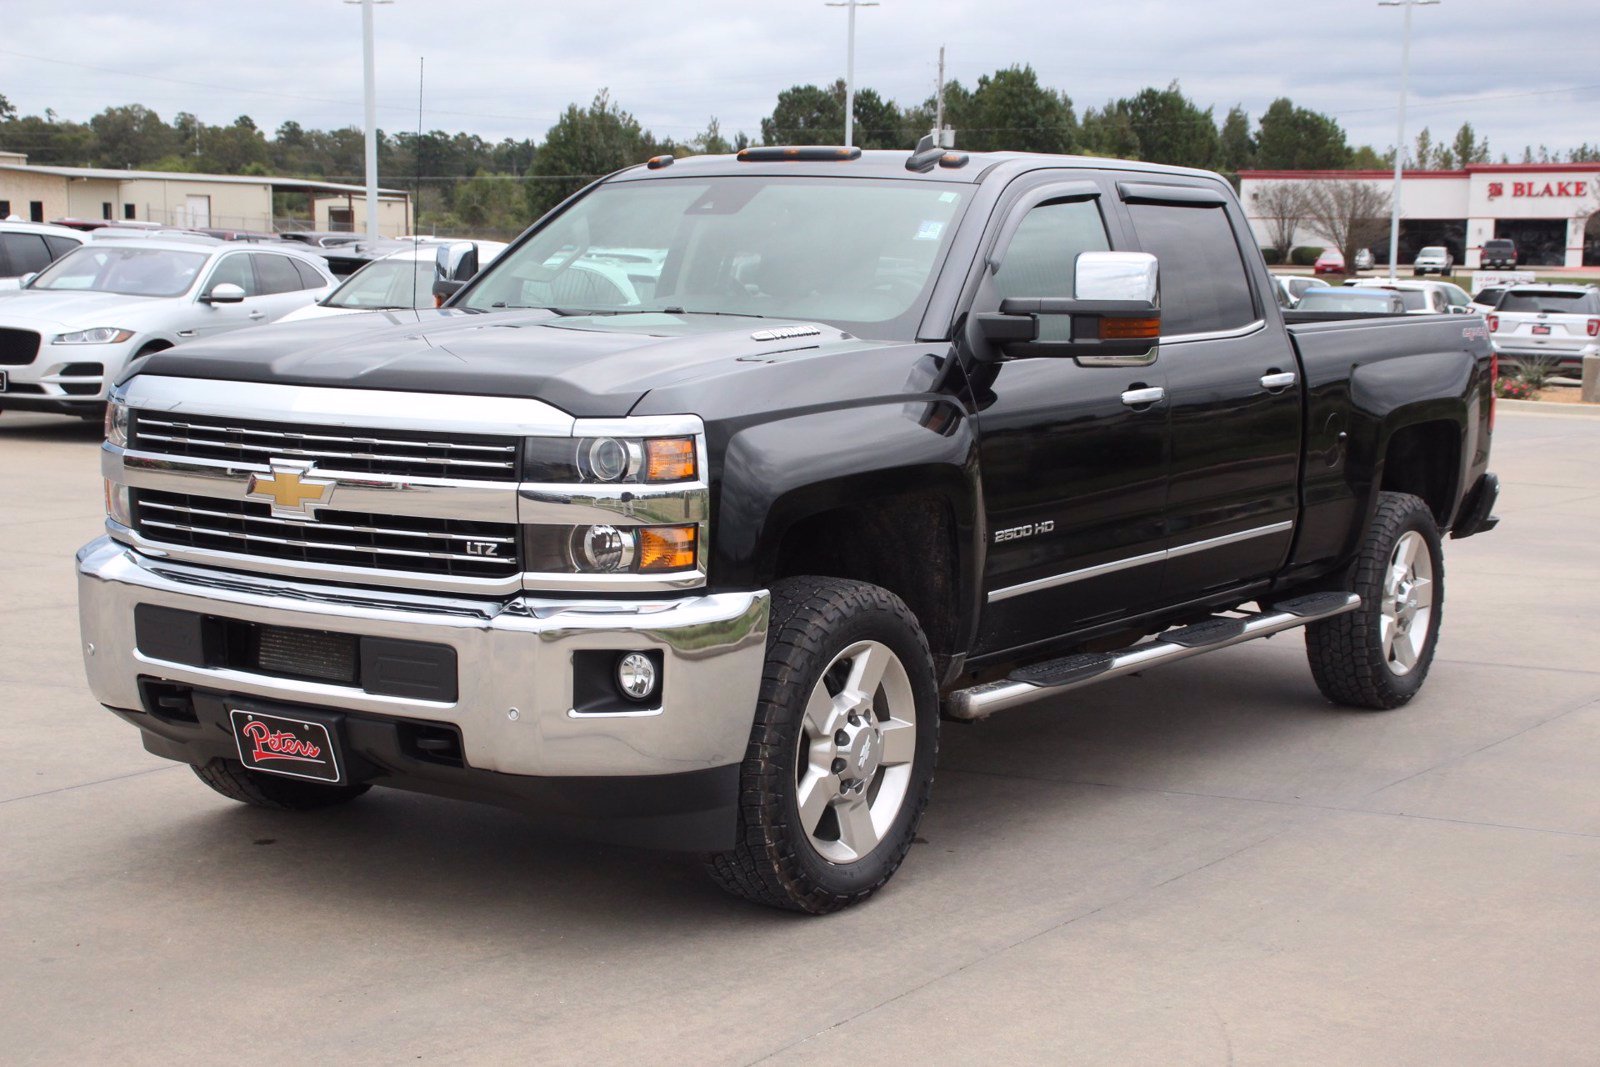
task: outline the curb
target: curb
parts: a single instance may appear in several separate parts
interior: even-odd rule
[[[1497,399],[1497,410],[1505,412],[1528,413],[1563,417],[1586,418],[1600,417],[1600,404],[1579,404],[1575,405],[1550,403],[1537,401],[1506,399]]]

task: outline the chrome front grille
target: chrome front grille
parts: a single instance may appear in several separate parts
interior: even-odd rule
[[[181,548],[215,551],[299,563],[332,565],[453,578],[504,579],[518,574],[517,528],[514,524],[398,515],[384,515],[324,509],[309,523],[273,517],[266,502],[217,498],[135,488],[131,501],[134,530],[148,542]]]
[[[509,437],[435,433],[414,431],[349,429],[342,427],[261,422],[213,416],[141,411],[134,413],[130,446],[145,452],[249,464],[265,464],[271,459],[310,460],[323,470],[401,476],[513,482],[517,481],[517,439]]]

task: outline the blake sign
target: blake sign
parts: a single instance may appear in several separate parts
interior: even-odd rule
[[[1493,200],[1507,195],[1506,186],[1510,186],[1510,195],[1514,198],[1545,198],[1549,197],[1572,198],[1588,196],[1591,183],[1581,180],[1573,181],[1539,182],[1520,181],[1508,183],[1497,181],[1489,182],[1487,188],[1488,199]]]

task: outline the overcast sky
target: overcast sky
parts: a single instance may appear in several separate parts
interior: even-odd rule
[[[716,114],[726,134],[742,129],[756,136],[779,91],[795,83],[824,83],[845,73],[846,14],[817,0],[536,0],[397,0],[376,8],[379,124],[389,130],[415,128],[419,56],[425,58],[424,123],[427,128],[539,139],[568,102],[587,102],[601,86],[657,135],[688,139]],[[1386,147],[1394,141],[1402,12],[1370,0],[981,0],[884,0],[858,13],[857,81],[903,103],[923,100],[934,91],[938,47],[947,47],[947,75],[971,86],[980,74],[1014,63],[1031,63],[1044,83],[1068,92],[1078,109],[1174,80],[1202,106],[1243,104],[1254,119],[1278,95],[1338,118],[1354,143]],[[268,134],[287,118],[318,129],[361,123],[360,9],[337,0],[143,0],[118,6],[92,0],[7,0],[0,49],[0,90],[24,113],[55,112],[80,121],[109,105],[142,102],[167,119],[182,110],[218,124],[249,113]],[[1600,0],[1541,0],[1537,4],[1482,0],[1445,0],[1415,10],[1408,140],[1424,125],[1447,139],[1464,119],[1517,162],[1526,143],[1562,149],[1600,141]]]

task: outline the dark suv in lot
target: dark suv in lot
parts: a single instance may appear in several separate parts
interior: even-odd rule
[[[1486,269],[1500,268],[1511,269],[1517,265],[1517,249],[1514,241],[1507,239],[1493,239],[1485,242],[1480,259],[1480,265]]]

